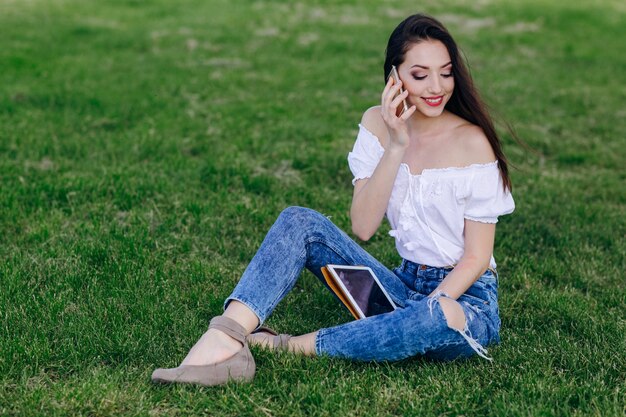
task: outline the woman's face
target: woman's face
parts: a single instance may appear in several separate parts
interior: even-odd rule
[[[416,105],[416,112],[428,117],[435,117],[440,115],[453,93],[454,87],[454,81],[450,56],[444,44],[436,40],[426,40],[413,44],[406,53],[404,62],[398,66],[399,76],[403,83],[403,88],[409,91],[407,99],[408,105]]]

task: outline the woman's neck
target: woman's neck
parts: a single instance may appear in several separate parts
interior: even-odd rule
[[[451,122],[451,114],[446,110],[444,110],[441,115],[434,117],[428,117],[416,111],[409,120],[409,131],[411,136],[423,137],[428,136],[434,136],[440,134]]]

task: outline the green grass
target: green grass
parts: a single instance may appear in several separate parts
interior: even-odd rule
[[[200,0],[166,1],[0,0],[0,415],[401,415],[622,416],[626,411],[626,292],[624,288],[626,218],[625,123],[625,7],[618,1],[569,2],[465,1],[308,1],[304,2]],[[501,278],[502,345],[490,349],[494,363],[476,359],[443,364],[416,359],[390,364],[362,364],[324,358],[313,359],[254,351],[259,366],[254,384],[210,388],[153,386],[148,379],[154,367],[175,365],[205,329],[209,318],[216,314],[279,212],[288,205],[309,206],[328,215],[346,231],[352,187],[345,157],[353,143],[362,111],[377,103],[382,85],[383,52],[389,33],[403,17],[418,10],[431,13],[447,24],[467,54],[477,82],[491,107],[538,153],[529,153],[504,134],[505,150],[518,169],[512,172],[517,210],[499,222],[495,252]],[[350,317],[308,272],[269,320],[278,330],[300,333],[346,321]],[[391,267],[399,261],[392,242],[383,229],[364,247]]]

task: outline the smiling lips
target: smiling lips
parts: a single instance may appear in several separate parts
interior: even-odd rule
[[[422,97],[423,100],[430,106],[434,107],[439,106],[443,101],[443,97],[445,96],[437,96],[435,97]]]

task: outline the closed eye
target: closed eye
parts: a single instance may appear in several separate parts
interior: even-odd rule
[[[416,80],[423,80],[428,76],[419,76],[413,75],[413,78]],[[453,75],[451,72],[446,74],[441,74],[441,76],[445,78],[449,78],[453,76]]]

